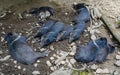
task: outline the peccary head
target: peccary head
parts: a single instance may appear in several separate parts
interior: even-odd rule
[[[84,3],[81,3],[77,4],[73,4],[73,8],[76,10],[78,10],[82,8],[86,8]]]
[[[105,37],[101,37],[101,38],[95,40],[95,43],[100,47],[98,48],[102,48],[106,46],[107,44],[107,39]]]
[[[14,41],[19,35],[17,33],[13,32],[11,32],[7,33],[7,35],[5,37],[5,41],[7,41],[7,44],[13,43],[11,42]]]

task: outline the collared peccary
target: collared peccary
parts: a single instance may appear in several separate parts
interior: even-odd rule
[[[80,21],[80,22],[74,25],[74,30],[70,33],[69,42],[70,43],[78,39],[78,37],[79,39],[82,32],[83,32],[86,27],[86,23],[84,21]]]
[[[19,36],[17,33],[13,32],[9,32],[5,37],[5,41],[7,41],[7,44],[9,52],[13,59],[14,59],[23,64],[27,64],[26,65],[34,63],[38,58],[45,57],[49,52],[50,51],[41,52],[43,53],[35,52],[34,52],[32,48],[29,46],[28,47],[27,40],[24,36]]]
[[[46,33],[48,34],[43,35],[42,39],[41,40],[41,47],[40,45],[41,48],[55,41],[59,33],[63,30],[64,26],[64,23],[57,21],[59,22],[56,22],[54,26],[53,25],[50,31],[51,32]]]
[[[29,10],[29,14],[31,14],[42,19],[42,18],[46,18],[53,15],[54,13],[54,9],[52,7],[46,6],[42,6],[38,8],[32,8]]]
[[[78,14],[74,17],[73,22],[78,23],[80,22],[78,21],[85,21],[86,22],[90,20],[90,14],[88,10],[84,4],[82,3],[80,3],[76,5],[73,5],[73,7],[76,11],[77,13]]]
[[[58,35],[56,41],[61,41],[67,39],[69,39],[71,31],[72,32],[74,28],[73,26],[66,26],[62,32]]]
[[[44,23],[43,24],[42,28],[41,26],[40,28],[36,34],[35,33],[34,37],[37,38],[41,39],[42,35],[47,34],[50,30],[52,27],[56,22],[55,20],[49,20]]]
[[[113,46],[107,43],[107,39],[104,37],[100,37],[102,38],[97,39],[94,41],[91,40],[91,41],[87,43],[87,45],[80,47],[79,45],[77,48],[77,52],[76,50],[75,57],[76,61],[84,63],[88,63],[92,62],[97,63],[95,62],[100,63],[102,63],[104,60],[105,62],[105,60],[109,53],[115,52],[113,51],[115,50]]]

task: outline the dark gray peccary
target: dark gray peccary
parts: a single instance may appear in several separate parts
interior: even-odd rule
[[[98,63],[102,63],[104,60],[105,62],[105,60],[109,53],[115,52],[113,51],[115,50],[113,46],[107,43],[107,39],[104,37],[100,37],[102,38],[96,39],[93,43],[92,39],[91,41],[87,43],[87,45],[80,47],[79,45],[76,50],[77,50],[74,57],[75,57],[76,61],[84,63],[91,63],[89,62]]]
[[[74,28],[73,26],[66,26],[62,32],[58,35],[56,41],[61,41],[67,39],[69,39],[71,31],[72,32]]]
[[[45,57],[49,52],[50,51],[45,51],[41,53],[37,52],[34,52],[32,48],[29,46],[28,47],[27,40],[25,37],[21,36],[20,36],[14,32],[9,32],[5,37],[5,41],[7,41],[8,50],[12,58],[23,64],[27,64],[26,65],[34,63],[38,58]]]
[[[86,27],[86,23],[84,21],[80,21],[80,22],[74,25],[74,30],[70,33],[69,42],[70,43],[80,38],[81,33],[84,32],[84,31]]]
[[[59,22],[56,22],[54,26],[53,25],[50,31],[51,32],[46,33],[48,34],[43,35],[42,39],[41,40],[41,44],[40,48],[41,48],[48,45],[56,40],[57,37],[59,33],[63,30],[64,26],[64,23],[57,21]]]
[[[57,21],[53,20],[49,20],[44,23],[43,24],[42,28],[41,26],[40,28],[36,34],[35,33],[34,38],[38,38],[41,39],[42,35],[47,34],[55,23]]]
[[[76,5],[73,5],[73,7],[76,11],[77,13],[78,14],[74,17],[73,22],[78,23],[80,22],[78,21],[85,21],[86,22],[90,20],[90,14],[88,10],[84,4],[82,3],[80,3]]]

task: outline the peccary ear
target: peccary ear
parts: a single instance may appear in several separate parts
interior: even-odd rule
[[[109,53],[113,53],[115,51],[115,47],[109,44],[108,43]]]

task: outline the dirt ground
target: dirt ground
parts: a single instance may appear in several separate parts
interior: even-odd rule
[[[4,41],[2,41],[5,35],[5,33],[7,33],[11,31],[14,31],[23,35],[27,35],[29,33],[28,30],[32,27],[36,26],[36,24],[38,21],[39,20],[33,17],[31,17],[21,20],[19,19],[18,14],[24,12],[24,11],[29,9],[33,7],[48,6],[52,6],[55,10],[55,15],[51,18],[57,19],[65,23],[66,24],[70,24],[72,19],[72,18],[75,14],[74,10],[72,8],[72,4],[75,2],[84,2],[90,4],[94,3],[95,0],[81,0],[83,1],[77,0],[49,0],[51,1],[45,0],[21,0],[20,2],[16,2],[16,0],[11,1],[11,2],[7,0],[0,0],[0,11],[6,10],[10,12],[4,18],[0,18],[0,35],[1,39],[0,44],[2,53],[0,54],[0,58],[4,58],[5,56],[9,55],[9,53],[7,49],[7,47]],[[10,57],[11,58],[5,61],[1,62],[0,63],[0,74],[2,75],[2,73],[5,75],[32,75],[32,72],[35,71],[39,71],[41,75],[48,75],[52,72],[50,68],[46,63],[47,60],[51,61],[50,58],[51,57],[52,57],[54,53],[55,55],[57,51],[60,50],[64,51],[69,52],[69,47],[70,45],[66,42],[68,42],[66,39],[65,41],[55,42],[50,45],[44,48],[50,50],[50,46],[53,46],[55,50],[51,51],[51,52],[48,57],[41,58],[41,59],[32,65],[24,65],[17,62],[17,63]],[[107,60],[101,64],[97,64],[98,67],[101,68],[108,68],[110,72],[112,72],[116,70],[120,72],[120,67],[117,67],[113,64],[116,62],[115,55],[120,51],[119,48],[120,48],[115,39],[110,37],[111,36],[110,32],[106,27],[105,25],[104,25],[99,28],[100,32],[101,30],[102,36],[107,37],[110,43],[117,44],[116,51],[108,56],[108,60]],[[89,35],[88,32],[84,32],[81,36],[79,40],[76,41],[76,43],[79,42],[83,45],[89,41],[90,40],[90,36],[83,36],[87,34]],[[39,47],[39,43],[34,44],[30,43],[35,39],[32,39],[29,41],[29,45],[35,50],[39,52],[41,50],[37,47]],[[80,64],[76,62],[73,66],[74,68],[78,68],[82,66]],[[37,29],[36,29],[30,33],[35,33]],[[66,69],[66,66],[61,65],[58,67],[65,67]],[[69,56],[67,57],[73,58],[73,56]],[[113,17],[112,22],[114,22],[114,18]],[[68,13],[67,15],[64,13]],[[120,14],[116,14],[114,15],[118,15]],[[37,67],[35,66],[37,63]],[[54,64],[51,65],[55,66]],[[21,66],[20,67],[20,68],[17,67]],[[119,2],[120,4],[120,1],[118,1]],[[112,15],[111,12],[110,14]],[[55,59],[57,59],[56,57]],[[88,25],[89,27],[89,24]]]

